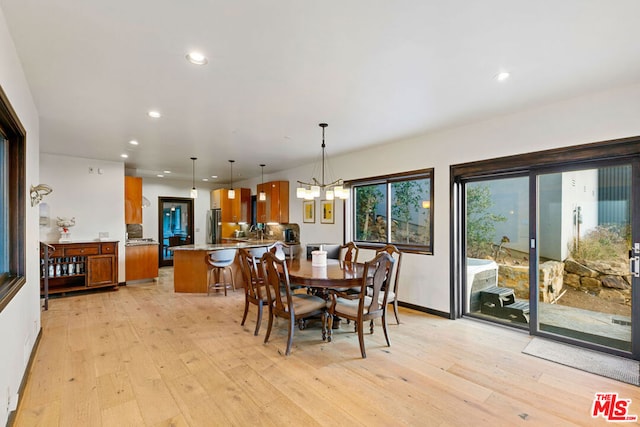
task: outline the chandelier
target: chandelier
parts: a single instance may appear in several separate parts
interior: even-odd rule
[[[297,187],[296,196],[298,198],[310,200],[320,196],[323,191],[327,200],[333,200],[334,198],[345,199],[349,199],[349,189],[344,189],[342,178],[329,183],[325,183],[325,136],[324,138],[325,128],[329,125],[325,123],[320,123],[319,125],[322,129],[322,146],[321,180],[314,177],[308,182],[298,181],[299,186]]]

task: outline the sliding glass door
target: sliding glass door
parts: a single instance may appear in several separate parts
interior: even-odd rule
[[[529,176],[516,177],[481,179],[467,182],[464,187],[465,225],[465,240],[466,254],[464,258],[466,279],[464,283],[463,295],[466,313],[501,323],[507,323],[526,328],[529,321],[529,198]]]
[[[468,316],[527,330],[532,334],[622,356],[640,360],[640,155],[640,138],[613,141],[451,166],[453,207],[452,236],[452,317]]]
[[[537,332],[544,333],[628,352],[632,352],[633,285],[638,279],[631,274],[629,254],[634,244],[634,206],[632,194],[634,166],[630,163],[594,167],[568,168],[547,172],[542,171],[535,174],[537,206],[536,233],[538,279],[536,283],[537,309]],[[631,267],[638,270],[635,261]]]

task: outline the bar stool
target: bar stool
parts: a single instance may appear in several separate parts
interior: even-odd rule
[[[224,249],[210,252],[206,258],[208,265],[207,295],[209,295],[211,290],[215,290],[224,289],[225,297],[227,294],[227,289],[230,285],[235,292],[235,283],[231,266],[234,262],[236,255],[237,249]],[[225,281],[225,271],[229,272],[230,283]],[[214,283],[212,283],[212,276],[214,276]]]

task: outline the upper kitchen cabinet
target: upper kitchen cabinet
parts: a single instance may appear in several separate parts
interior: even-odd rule
[[[125,224],[142,224],[142,178],[137,177],[125,176]]]
[[[228,189],[221,188],[211,191],[211,209],[221,209],[221,218],[222,222],[244,222],[246,223],[250,222],[251,190],[246,188],[235,189],[235,199],[228,199]]]
[[[257,200],[257,221],[261,223],[289,223],[289,181],[273,181],[262,184],[258,184],[257,190],[259,195],[262,190],[266,193],[266,201]]]

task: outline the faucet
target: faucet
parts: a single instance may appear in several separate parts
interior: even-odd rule
[[[253,223],[249,229],[249,233],[256,232],[256,238],[262,241],[264,236],[264,233],[261,227],[258,227],[254,224]]]

